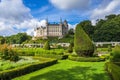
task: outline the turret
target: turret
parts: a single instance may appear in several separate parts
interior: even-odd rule
[[[46,24],[45,22],[46,26],[48,26],[48,17],[46,20]]]
[[[66,28],[68,28],[68,24],[67,20],[64,20],[64,23],[63,23]]]
[[[60,25],[61,27],[63,23],[62,22],[62,18],[60,18]]]

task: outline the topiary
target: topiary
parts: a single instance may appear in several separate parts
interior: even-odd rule
[[[112,49],[111,45],[108,45],[108,52],[111,52],[112,50]]]
[[[46,50],[50,50],[50,46],[49,41],[45,41],[47,42],[44,44],[44,49]]]
[[[73,42],[71,42],[68,48],[68,52],[71,53],[73,52],[73,46],[74,46]]]
[[[90,38],[89,37],[85,32],[79,23],[76,27],[75,31],[74,40],[74,44],[75,52],[80,56],[92,56],[94,52],[94,45]]]
[[[111,54],[111,58],[109,59],[113,62],[120,62],[120,45],[116,45],[118,46],[114,46],[116,47],[114,48],[112,53]]]

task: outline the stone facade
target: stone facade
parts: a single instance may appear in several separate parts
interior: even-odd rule
[[[57,23],[55,23],[51,24],[53,23],[48,23],[47,19],[46,21],[46,26],[42,27],[44,26],[40,26],[36,27],[36,29],[34,31],[34,37],[40,38],[38,37],[42,38],[53,37],[63,37],[66,33],[67,35],[68,29],[68,24],[66,20],[65,20],[63,23],[61,19],[59,24]]]

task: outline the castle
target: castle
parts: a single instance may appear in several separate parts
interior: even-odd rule
[[[60,18],[60,23],[49,23],[47,19],[45,24],[47,25],[45,26],[37,26],[34,30],[34,37],[37,38],[44,38],[44,39],[48,37],[57,37],[61,38],[66,34],[68,33],[68,24],[66,20],[65,19],[63,23],[61,19]]]

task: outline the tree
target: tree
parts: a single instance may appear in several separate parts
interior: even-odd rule
[[[91,21],[87,20],[83,21],[80,23],[80,24],[84,31],[88,34],[91,39],[92,37],[92,36],[94,33],[94,25],[93,27]]]
[[[74,29],[72,27],[70,30],[69,28],[68,34],[70,35],[74,35]]]
[[[0,44],[4,44],[5,42],[5,38],[2,36],[0,36]]]
[[[45,41],[47,42],[44,44],[44,49],[46,50],[50,50],[50,46],[49,41]]]
[[[30,40],[31,38],[31,36],[30,36],[25,33],[17,33],[19,34],[9,36],[7,37],[6,38],[7,41],[5,42],[15,44],[20,44],[26,41],[26,40]]]
[[[80,56],[92,56],[94,52],[94,45],[89,37],[85,32],[79,23],[76,27],[75,31],[74,44],[75,52]]]
[[[120,34],[120,15],[110,14],[112,15],[105,16],[105,19],[99,19],[96,24],[95,29],[93,36],[93,40],[96,42],[102,42],[109,41],[107,42],[112,41],[120,41],[120,36],[117,34]]]

